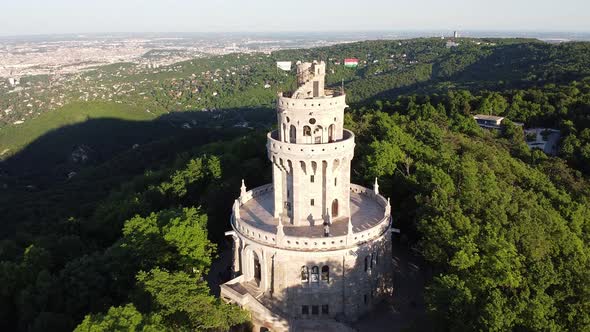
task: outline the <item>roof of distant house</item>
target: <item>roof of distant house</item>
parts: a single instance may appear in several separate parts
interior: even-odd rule
[[[489,120],[496,121],[500,120],[500,121],[504,119],[504,117],[489,115],[478,114],[474,116],[474,119],[478,120]]]

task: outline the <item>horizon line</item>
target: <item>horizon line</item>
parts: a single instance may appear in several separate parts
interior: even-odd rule
[[[92,32],[60,32],[46,33],[42,32],[15,34],[4,34],[0,32],[0,37],[5,38],[28,37],[51,36],[101,35],[145,34],[238,34],[246,35],[249,34],[265,34],[269,35],[288,34],[339,34],[354,33],[358,34],[367,33],[442,33],[446,31],[456,31],[460,33],[504,33],[517,34],[521,33],[532,34],[586,34],[590,35],[590,30],[545,30],[523,29],[470,29],[435,28],[431,29],[368,29],[346,30],[293,30],[271,31],[252,30],[250,31],[152,31],[108,31],[100,32],[96,31]]]

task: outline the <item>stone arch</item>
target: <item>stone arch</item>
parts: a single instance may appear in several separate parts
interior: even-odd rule
[[[329,283],[330,279],[330,269],[328,265],[323,265],[321,271],[321,280],[325,282]]]
[[[285,160],[283,158],[279,158],[279,165],[281,169],[288,173],[289,172],[288,165],[285,164]]]
[[[303,128],[303,136],[311,136],[311,127],[306,125]]]
[[[256,284],[260,287],[262,278],[261,261],[261,260],[257,253],[254,251],[253,253],[252,251],[253,259],[253,278]]]
[[[304,283],[308,283],[309,281],[309,268],[305,265],[301,267],[301,282]]]
[[[321,125],[317,125],[314,129],[313,132],[313,142],[316,143],[322,143],[324,139],[323,138],[323,128]]]
[[[306,124],[303,128],[303,137],[304,143],[310,144],[311,142],[312,144],[312,134],[311,127],[307,125]]]
[[[318,283],[320,278],[320,271],[318,266],[313,266],[311,269],[311,282],[314,283]]]
[[[334,159],[333,164],[333,170],[334,174],[338,169],[339,171],[339,168],[341,164],[340,159]]]
[[[250,245],[246,245],[243,250],[243,262],[246,262],[244,272],[246,281],[254,281],[259,288],[264,289],[266,282],[266,277],[265,268],[264,257],[261,250],[254,248]]]

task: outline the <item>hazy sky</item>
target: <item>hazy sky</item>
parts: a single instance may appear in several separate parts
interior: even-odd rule
[[[0,34],[5,35],[59,33],[118,32],[206,32],[215,31],[226,32],[319,31],[396,30],[517,30],[590,32],[590,0],[402,0],[330,0],[299,0],[293,1],[271,0],[88,0],[0,0]]]

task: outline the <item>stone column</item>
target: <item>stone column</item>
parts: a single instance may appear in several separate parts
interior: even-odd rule
[[[331,216],[332,214],[332,202],[335,196],[339,196],[334,193],[336,189],[333,184],[333,174],[332,170],[334,165],[334,160],[327,160],[327,165],[325,175],[324,187],[323,189],[325,193],[326,207],[323,211],[327,211],[327,214]],[[342,203],[343,202],[339,202],[339,208]],[[341,209],[339,209],[339,216],[341,213]]]
[[[240,260],[240,240],[238,236],[236,235],[232,235],[233,243],[233,276],[231,277],[235,277],[241,273]]]
[[[292,182],[293,183],[292,188],[292,203],[293,201],[292,208],[292,214],[293,218],[292,222],[294,226],[299,226],[301,222],[301,211],[302,207],[301,200],[301,191],[305,189],[301,187],[301,182],[302,172],[300,162],[299,160],[293,160],[292,165],[293,169]]]
[[[379,195],[379,186],[377,177],[375,177],[374,185],[373,186],[373,190],[375,194],[375,195]]]
[[[272,163],[273,171],[273,180],[274,202],[273,215],[276,219],[283,211],[283,175],[281,170],[275,162]]]
[[[341,177],[345,179],[345,185],[343,189],[344,191],[344,202],[343,206],[345,210],[346,215],[350,217],[351,216],[350,207],[350,171],[351,159],[353,158],[347,158],[346,165],[343,165],[343,172],[341,172]]]

